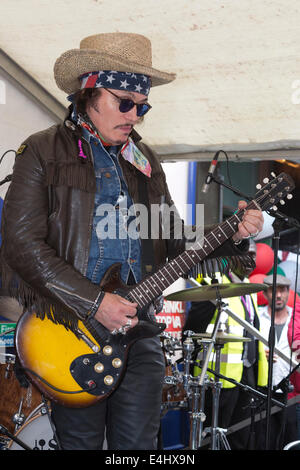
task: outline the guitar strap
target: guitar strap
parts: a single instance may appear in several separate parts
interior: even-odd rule
[[[141,252],[142,276],[142,280],[147,275],[154,273],[156,271],[153,241],[151,237],[151,208],[148,195],[148,178],[143,175],[144,174],[139,174],[138,180],[138,184],[139,202],[145,204],[147,208],[148,226],[148,236],[142,239],[141,242],[142,249]]]

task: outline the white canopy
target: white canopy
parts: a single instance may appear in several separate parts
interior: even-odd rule
[[[56,86],[53,76],[53,65],[57,57],[66,50],[78,47],[82,37],[101,32],[125,31],[144,34],[151,39],[153,47],[153,66],[177,74],[177,80],[171,84],[155,88],[151,91],[149,99],[153,107],[139,131],[148,142],[156,147],[163,159],[188,159],[197,160],[211,158],[211,153],[220,148],[233,151],[228,154],[233,158],[246,158],[257,159],[279,158],[300,159],[300,39],[300,4],[295,0],[150,0],[0,0],[0,45],[3,53],[0,58],[0,67],[13,74],[9,69],[7,59],[18,65],[46,90],[56,100],[46,106],[53,106],[54,113],[61,116],[60,104],[67,106],[65,96]]]

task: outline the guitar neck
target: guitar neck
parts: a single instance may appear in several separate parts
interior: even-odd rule
[[[131,289],[127,297],[132,301],[137,302],[140,308],[147,306],[165,290],[182,276],[190,272],[191,269],[213,252],[234,234],[238,231],[238,225],[241,221],[244,214],[244,210],[240,210],[222,223],[217,226],[205,236],[202,243],[197,242],[188,249],[166,264],[155,273],[149,276]],[[255,209],[259,208],[255,201],[251,201],[246,209]]]

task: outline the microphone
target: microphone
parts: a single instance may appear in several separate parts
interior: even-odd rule
[[[214,173],[216,168],[219,155],[221,151],[218,151],[214,156],[209,168],[207,178],[206,176],[205,182],[203,186],[201,191],[204,193],[207,193],[210,184],[212,180],[212,177]]]

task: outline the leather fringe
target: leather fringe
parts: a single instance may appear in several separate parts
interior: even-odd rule
[[[28,311],[37,316],[38,318],[43,319],[46,317],[55,323],[63,325],[67,329],[75,332],[78,325],[78,317],[72,312],[67,310],[62,306],[57,303],[50,302],[37,293],[37,291],[30,286],[15,273],[2,259],[1,265],[2,285],[3,290],[12,298],[16,299],[23,308],[24,311]]]
[[[96,182],[94,170],[91,164],[87,162],[83,163],[76,161],[49,161],[46,166],[46,185],[61,186],[67,186],[91,193],[96,192]]]

